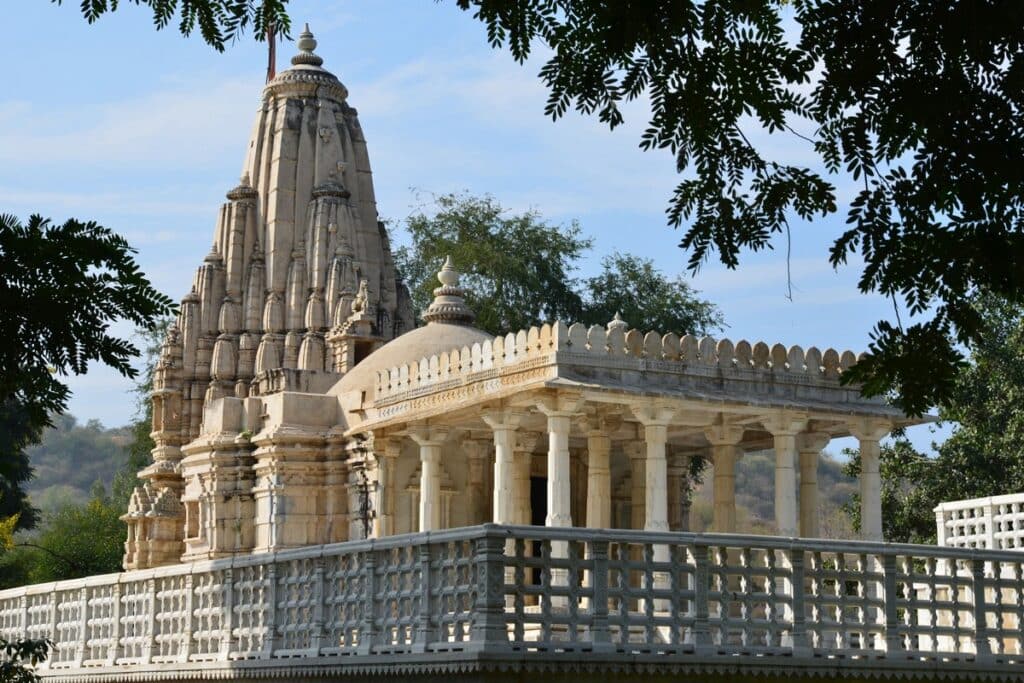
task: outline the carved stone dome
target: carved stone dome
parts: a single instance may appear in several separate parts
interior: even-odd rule
[[[464,291],[459,285],[459,276],[449,257],[437,276],[442,285],[434,290],[435,299],[421,316],[428,324],[401,335],[370,354],[345,375],[328,393],[335,395],[341,395],[355,390],[367,391],[368,398],[372,395],[378,372],[464,347],[470,347],[475,343],[492,342],[495,336],[470,325],[476,316],[463,299]]]

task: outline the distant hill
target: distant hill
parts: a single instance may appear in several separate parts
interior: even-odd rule
[[[96,481],[102,482],[109,489],[115,475],[127,462],[126,446],[131,440],[130,427],[105,428],[97,421],[90,421],[82,425],[73,416],[65,414],[54,417],[54,427],[46,430],[41,443],[28,449],[35,475],[27,487],[33,504],[45,512],[54,510],[67,503],[80,503],[88,500],[91,488]]]
[[[770,451],[748,452],[736,463],[737,531],[741,533],[770,533],[774,526],[774,454]],[[842,470],[843,463],[825,451],[819,458],[818,478],[819,486],[819,513],[822,535],[829,538],[854,538],[854,533],[848,517],[841,509],[857,489],[857,480],[843,475]],[[691,520],[692,528],[696,531],[710,530],[713,508],[711,479],[713,475],[709,467],[704,483],[695,493]]]

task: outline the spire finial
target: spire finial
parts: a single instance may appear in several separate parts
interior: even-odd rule
[[[616,312],[612,321],[607,324],[607,330],[617,329],[621,329],[625,330],[628,329],[629,325],[627,322],[622,319],[620,313]]]
[[[309,65],[317,67],[321,66],[323,62],[322,58],[313,53],[317,46],[317,42],[310,30],[308,23],[306,23],[303,30],[300,34],[296,44],[300,52],[291,59],[291,63],[295,66],[304,65]]]
[[[452,259],[449,254],[437,276],[442,286],[433,290],[435,299],[421,317],[428,323],[469,324],[475,319],[475,315],[465,302],[464,296],[465,292],[459,285],[459,273],[454,267]]]

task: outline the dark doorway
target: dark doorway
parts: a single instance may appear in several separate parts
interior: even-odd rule
[[[546,525],[547,505],[547,477],[530,477],[531,525],[542,526]],[[530,554],[534,557],[541,557],[543,552],[543,541],[535,540],[531,543]],[[535,567],[529,575],[530,582],[534,585],[539,585],[542,579],[540,567]]]
[[[546,524],[547,504],[547,481],[546,477],[531,477],[530,480],[531,525],[543,526]]]

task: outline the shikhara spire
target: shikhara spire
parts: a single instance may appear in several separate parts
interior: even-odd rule
[[[367,146],[354,108],[347,103],[348,89],[324,66],[308,24],[299,36],[291,68],[276,74],[265,87],[238,184],[228,191],[218,217],[210,251],[196,272],[191,292],[182,300],[181,311],[164,345],[154,381],[154,463],[142,475],[153,491],[136,497],[128,518],[148,514],[161,489],[181,490],[177,463],[182,459],[181,446],[199,435],[204,404],[224,396],[245,397],[258,392],[259,378],[283,370],[341,374],[351,367],[355,348],[371,348],[413,327],[413,315],[407,291],[398,281],[386,230],[378,219]],[[145,566],[180,554],[180,544],[166,550],[166,558],[150,544],[151,559],[127,555],[128,566]]]

